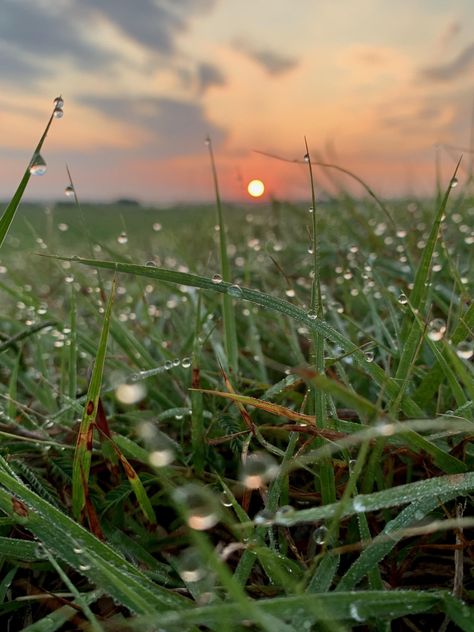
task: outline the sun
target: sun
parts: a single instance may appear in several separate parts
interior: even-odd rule
[[[256,198],[262,196],[265,190],[264,183],[259,179],[253,179],[248,183],[247,190],[250,196]]]

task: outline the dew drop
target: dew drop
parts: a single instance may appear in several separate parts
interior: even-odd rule
[[[231,296],[237,298],[241,297],[242,295],[242,290],[238,284],[233,284],[227,288],[227,293]]]
[[[221,275],[217,274],[214,274],[212,278],[212,283],[217,284],[215,285],[222,283],[223,280]]]
[[[181,366],[186,369],[191,367],[191,359],[188,357],[186,357],[181,360]]]
[[[304,155],[304,162],[309,163],[310,161],[310,157],[308,153],[307,153],[305,154]]]
[[[365,505],[362,498],[360,496],[356,496],[353,500],[353,507],[355,512],[360,513],[365,511]]]
[[[158,232],[162,229],[162,225],[158,222],[155,222],[153,225],[153,231]]]
[[[83,553],[83,549],[80,547],[78,546],[73,547],[73,549],[74,553],[79,555]]]
[[[375,355],[373,351],[369,351],[365,353],[365,358],[368,363],[372,363],[374,360]]]
[[[63,117],[64,116],[64,112],[62,108],[63,107],[55,107],[53,113],[54,118],[58,119]]]
[[[428,332],[428,338],[433,341],[439,341],[443,338],[446,331],[446,324],[444,320],[440,318],[435,318],[429,323]]]
[[[406,305],[408,303],[408,299],[405,293],[401,292],[398,298],[398,303],[402,305]]]
[[[91,566],[88,564],[79,564],[79,570],[85,572],[89,570],[90,570]]]
[[[190,483],[176,489],[173,494],[175,502],[180,505],[186,517],[186,521],[189,527],[196,530],[206,530],[213,527],[219,520],[218,509],[219,509],[217,501],[214,495],[206,488],[194,483]]]
[[[459,358],[463,359],[468,360],[472,358],[474,354],[474,347],[472,343],[467,341],[463,341],[458,344],[456,348],[456,353]]]
[[[198,550],[193,548],[190,548],[183,551],[179,556],[177,564],[179,574],[182,580],[187,583],[194,583],[199,581],[205,577],[205,570],[203,566],[203,561]]]
[[[312,214],[314,213],[314,210],[311,206],[308,210],[309,213]]]
[[[243,484],[249,489],[258,489],[268,482],[276,477],[279,471],[279,467],[276,461],[272,456],[265,452],[256,452],[248,455],[246,461],[242,464],[240,472],[240,478]]]
[[[149,461],[152,466],[157,467],[163,467],[168,465],[174,461],[175,457],[175,452],[171,440],[162,433],[158,433],[154,438],[153,443],[156,445],[149,455]]]
[[[130,384],[124,383],[117,386],[115,390],[115,396],[118,401],[123,404],[128,405],[132,405],[137,403],[143,399],[146,395],[146,387],[142,384]]]
[[[167,371],[172,369],[173,368],[173,364],[172,361],[169,360],[165,362],[164,367]]]
[[[324,545],[326,542],[328,531],[327,527],[324,525],[320,526],[314,530],[313,534],[313,538],[317,545]]]
[[[152,267],[156,268],[157,266],[157,265],[154,260],[150,260],[145,263],[146,267]]]
[[[407,231],[402,229],[396,231],[396,236],[399,238],[405,238],[407,234]]]
[[[40,154],[36,154],[33,158],[30,164],[29,171],[31,175],[40,176],[44,175],[47,170],[47,165],[45,161]]]
[[[254,517],[254,524],[261,526],[269,526],[273,524],[275,516],[275,513],[267,509],[261,509]]]
[[[285,291],[285,295],[290,298],[294,298],[295,296],[295,290],[291,288],[290,288]]]
[[[455,175],[451,180],[450,183],[450,187],[453,188],[457,187],[459,183],[458,179]]]
[[[318,316],[317,317],[317,312],[314,310],[309,310],[307,313],[308,318],[311,320],[316,320]]]
[[[220,500],[221,504],[225,507],[232,507],[233,503],[231,498],[228,492],[224,490],[221,494],[220,496]]]
[[[57,97],[53,100],[53,101],[55,108],[63,108],[64,106],[64,100],[61,95]]]
[[[128,237],[126,232],[122,232],[117,238],[117,242],[122,245],[127,244],[128,240]]]
[[[365,620],[363,616],[359,613],[358,607],[355,603],[351,603],[349,609],[351,618],[358,622],[362,622]]]
[[[295,512],[295,508],[293,506],[289,505],[284,505],[277,510],[275,515],[275,519],[278,523],[278,521],[289,517]]]

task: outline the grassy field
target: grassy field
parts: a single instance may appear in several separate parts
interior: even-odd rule
[[[468,197],[468,184],[452,179],[430,200],[380,201],[371,195],[355,199],[340,184],[340,194],[330,202],[317,203],[317,166],[308,162],[308,204],[269,203],[244,207],[221,205],[160,210],[124,205],[80,205],[73,199],[47,207],[19,204],[30,175],[28,171],[0,221],[0,285],[2,312],[0,351],[0,565],[0,616],[5,629],[50,632],[54,630],[264,630],[270,632],[300,630],[474,630],[473,526],[474,452],[472,445],[474,409],[472,267],[474,201]],[[316,198],[312,199],[311,175],[316,178]]]

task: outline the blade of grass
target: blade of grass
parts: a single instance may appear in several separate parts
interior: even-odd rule
[[[226,282],[231,283],[231,275],[230,264],[227,252],[227,241],[217,174],[211,139],[208,136],[206,143],[209,153],[216,202],[217,216],[219,231],[220,257],[221,271],[222,279]],[[237,333],[235,317],[235,312],[232,299],[229,295],[224,294],[222,301],[226,354],[228,359],[230,368],[236,372],[238,371],[238,350]]]
[[[292,303],[257,290],[241,287],[240,292],[240,298],[270,310],[278,312],[305,324],[309,330],[320,334],[332,342],[340,346],[345,352],[350,353],[365,372],[378,384],[384,387],[384,391],[388,396],[395,397],[399,390],[397,382],[387,377],[383,369],[375,363],[368,362],[363,351],[343,335],[322,319],[311,319],[305,311]],[[158,280],[200,288],[220,293],[226,293],[232,284],[224,282],[216,284],[209,278],[193,274],[164,269],[110,261],[102,261],[77,257],[52,256],[61,260],[73,261],[87,266],[108,269],[129,274],[148,277]],[[415,417],[424,417],[423,411],[407,396],[402,399],[403,410],[407,415]]]
[[[61,511],[50,504],[2,468],[0,472],[0,507],[9,516],[15,519],[18,524],[27,529],[43,542],[45,547],[133,612],[155,614],[169,608],[184,608],[188,604],[187,600],[161,587],[150,580],[123,557]]]
[[[85,406],[77,440],[73,463],[72,494],[72,505],[74,514],[78,520],[85,505],[87,491],[85,487],[88,483],[92,454],[92,441],[95,419],[96,419],[105,360],[108,336],[115,290],[115,278],[114,280],[104,317],[102,329],[91,379],[89,385]]]
[[[31,176],[30,169],[31,164],[35,157],[39,155],[51,126],[54,116],[54,110],[53,110],[43,133],[33,153],[33,155],[15,193],[0,219],[0,247],[2,246],[27,186]]]
[[[320,260],[319,211],[316,204],[315,186],[309,149],[306,137],[305,139],[306,154],[311,192],[312,210],[312,248],[313,252],[312,269],[311,304],[311,316],[319,318],[323,318],[323,307],[321,295],[320,276]],[[336,492],[334,470],[330,461],[322,461],[319,465],[319,472],[321,496],[323,504],[328,504],[334,502],[336,498]],[[313,393],[312,402],[317,425],[324,430],[326,426],[326,396],[325,391],[316,386],[312,388]],[[312,359],[316,372],[323,374],[325,370],[324,349],[325,339],[321,333],[312,331]],[[316,444],[322,445],[325,441],[321,438],[316,438]]]

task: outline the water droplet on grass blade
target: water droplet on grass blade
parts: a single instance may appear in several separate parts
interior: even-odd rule
[[[137,403],[143,399],[146,395],[146,387],[142,384],[129,384],[123,383],[118,386],[115,391],[115,395],[117,399],[120,403],[128,405],[132,405]]]
[[[175,458],[175,453],[172,441],[162,433],[158,433],[153,439],[154,448],[149,455],[149,461],[152,466],[157,467],[163,467],[173,462]]]
[[[54,118],[58,119],[63,117],[64,116],[64,112],[62,108],[63,107],[55,107],[53,114]]]
[[[188,357],[186,357],[181,360],[181,366],[186,369],[190,367],[191,367],[191,359]]]
[[[429,323],[428,334],[428,338],[433,341],[439,341],[443,338],[446,331],[446,324],[444,320],[440,318],[435,318]]]
[[[374,360],[375,355],[373,351],[369,351],[365,353],[365,358],[368,363],[372,363]]]
[[[463,341],[458,344],[456,349],[456,353],[459,358],[463,359],[468,360],[472,358],[474,354],[474,347],[473,343],[467,341]]]
[[[267,509],[263,509],[257,513],[254,517],[254,524],[261,526],[270,526],[274,523],[275,513]]]
[[[408,303],[408,299],[405,293],[401,292],[398,298],[398,303],[402,305],[406,305]]]
[[[122,245],[127,244],[128,240],[128,237],[126,232],[122,232],[117,238],[117,242]]]
[[[40,176],[44,175],[47,170],[47,165],[45,161],[40,154],[36,154],[33,158],[30,164],[29,171],[31,175]]]
[[[314,310],[309,310],[307,314],[308,318],[311,320],[316,320],[318,316],[317,317],[317,312]]]
[[[458,179],[455,175],[451,180],[450,183],[450,187],[453,188],[457,187],[459,183]]]
[[[64,98],[63,100],[62,96],[57,96],[53,101],[55,108],[63,108],[64,106]]]
[[[238,284],[233,284],[227,288],[227,293],[231,296],[237,298],[241,297],[242,295],[242,290]]]
[[[320,526],[314,530],[313,534],[313,538],[317,545],[324,545],[326,542],[328,534],[328,530],[326,526],[322,525]]]
[[[221,275],[217,274],[214,274],[212,278],[212,283],[217,284],[215,285],[222,283],[223,280]]]
[[[196,530],[206,530],[213,527],[219,520],[218,512],[219,508],[217,501],[213,494],[206,488],[194,483],[190,483],[174,490],[173,497],[176,503],[180,505],[186,517],[186,521],[189,527]]]
[[[295,508],[293,506],[289,505],[285,505],[281,507],[276,511],[275,517],[276,523],[280,520],[284,520],[284,519],[289,517],[290,516],[295,512]]]
[[[198,549],[190,548],[183,551],[179,556],[177,565],[179,574],[183,581],[187,583],[194,583],[204,578],[206,572],[203,566],[203,561]]]
[[[240,472],[240,478],[243,484],[249,489],[258,489],[268,482],[274,479],[277,475],[280,467],[272,456],[265,452],[257,452],[248,455],[246,461],[242,464]]]

